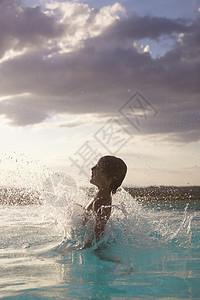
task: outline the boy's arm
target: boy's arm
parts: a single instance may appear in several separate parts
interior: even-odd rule
[[[85,209],[89,211],[90,210],[92,210],[92,206],[93,206],[94,199],[92,199],[85,208]]]
[[[94,210],[96,213],[96,221],[94,229],[95,237],[96,235],[96,239],[97,243],[99,241],[101,236],[104,232],[106,224],[111,214],[111,206],[107,206],[101,205],[96,201],[93,205],[94,205]]]
[[[111,214],[111,203],[109,203],[109,205],[104,206],[102,202],[96,199],[91,200],[89,203],[85,208],[87,211],[92,210],[95,214],[95,219],[94,234],[92,238],[86,243],[83,249],[90,247],[91,247],[95,236],[96,242],[98,242],[99,241],[101,236],[104,232],[106,224]],[[88,220],[86,218],[84,223]]]
[[[108,220],[101,220],[97,219],[96,222],[94,229],[95,236],[96,238],[96,242],[99,242],[100,239],[102,234],[104,233],[105,228],[107,221]]]
[[[95,239],[97,243],[100,239],[102,234],[103,234],[107,220],[103,219],[102,219],[97,216],[96,218],[96,222],[95,223],[93,236],[87,241],[82,249],[90,248],[92,245]]]

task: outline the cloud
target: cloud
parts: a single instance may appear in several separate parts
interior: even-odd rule
[[[198,141],[200,138],[199,134],[199,130],[197,129],[195,130],[183,132],[177,132],[170,134],[170,140],[168,136],[163,137],[163,141],[171,140],[170,141],[171,143],[176,144],[182,145],[186,143],[190,143]]]
[[[12,125],[23,126],[36,124],[41,122],[48,118],[48,114],[47,113],[42,111],[43,110],[38,110],[38,106],[34,106],[33,101],[30,106],[30,101],[26,98],[22,98],[19,100],[9,100],[1,101],[0,104],[0,114],[7,118]]]
[[[176,33],[185,32],[187,29],[187,24],[186,20],[181,19],[177,19],[173,20],[168,18],[163,17],[147,16],[141,17],[134,14],[128,18],[121,20],[117,20],[110,28],[105,34],[111,38],[123,40],[130,39],[138,40],[146,38],[156,40],[165,35],[171,35],[172,33]]]
[[[64,128],[69,128],[78,127],[84,125],[88,124],[87,123],[86,121],[76,120],[75,121],[71,121],[60,124],[59,127]]]
[[[169,139],[173,134],[180,133],[180,139],[186,142],[199,140],[200,136],[196,132],[199,125],[199,120],[197,114],[199,110],[199,95],[200,89],[199,82],[200,66],[199,61],[200,33],[199,26],[200,20],[199,16],[190,21],[182,19],[173,20],[166,18],[149,16],[143,17],[134,15],[120,17],[120,13],[124,13],[124,8],[119,3],[93,10],[86,4],[76,2],[56,3],[47,6],[43,11],[41,7],[23,7],[20,1],[1,1],[0,23],[0,36],[3,42],[0,47],[0,53],[4,54],[11,49],[19,50],[26,47],[26,51],[19,55],[8,58],[1,63],[0,86],[1,96],[13,95],[13,99],[5,99],[0,102],[0,114],[6,116],[15,126],[23,126],[40,123],[52,115],[64,113],[69,114],[90,114],[107,117],[113,114],[120,116],[118,111],[130,95],[129,90],[140,90],[151,102],[158,112],[157,116],[146,121],[139,134],[169,134]],[[149,44],[145,47],[140,44],[140,40],[146,38],[158,41],[167,35],[174,38],[174,44],[168,52],[161,57],[152,58]],[[15,97],[17,94],[29,93],[27,97]],[[125,126],[131,126],[126,120],[122,120]],[[14,22],[16,13],[20,20]],[[65,126],[77,126],[72,123]],[[12,38],[9,37],[12,32]]]
[[[36,49],[38,46],[42,46],[47,44],[51,39],[62,35],[63,32],[62,27],[56,20],[56,19],[48,15],[41,11],[41,7],[38,6],[34,7],[22,7],[22,1],[18,0],[0,0],[0,38],[1,42],[0,47],[0,58],[4,55],[6,51],[11,49],[16,50],[20,50],[26,47],[32,48]]]

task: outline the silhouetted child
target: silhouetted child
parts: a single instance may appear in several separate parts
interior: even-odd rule
[[[93,237],[85,244],[84,248],[90,247],[94,241],[98,242],[104,231],[107,222],[111,214],[112,195],[116,193],[117,188],[121,185],[125,177],[127,171],[127,167],[123,160],[114,156],[105,156],[100,158],[96,165],[92,169],[92,174],[90,182],[99,188],[97,193],[93,200],[85,207],[86,211],[92,211],[95,219],[94,232]],[[86,215],[84,223],[88,222],[88,218]]]

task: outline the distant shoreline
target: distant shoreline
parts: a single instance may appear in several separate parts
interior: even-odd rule
[[[136,201],[146,207],[158,209],[182,209],[182,210],[186,208],[196,210],[200,210],[200,186],[183,186],[179,187],[175,186],[158,186],[160,187],[152,186],[147,187],[137,188],[124,188],[132,197],[136,199]]]
[[[150,186],[148,187],[124,187],[125,191],[126,191],[135,199],[140,203],[148,206],[162,205],[183,206],[192,201],[196,206],[200,207],[200,186],[183,186],[179,187],[175,186]],[[40,191],[35,190],[23,188],[9,187],[0,187],[0,205],[19,205],[23,206],[28,205],[41,205],[44,200]],[[94,192],[94,188],[82,188],[85,190],[89,197],[92,197]]]
[[[23,206],[30,205],[41,205],[42,203],[41,194],[39,191],[28,189],[23,188],[7,187],[0,187],[0,205],[19,205]]]
[[[130,193],[132,197],[136,198],[139,197],[144,198],[147,200],[155,199],[159,200],[164,199],[182,199],[180,200],[189,199],[200,199],[200,186],[165,186],[161,185],[163,186],[158,186],[138,187],[124,187],[124,189]]]

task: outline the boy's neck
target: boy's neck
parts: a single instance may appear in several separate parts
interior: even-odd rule
[[[111,193],[110,189],[109,189],[103,188],[105,189],[99,189],[98,193],[97,191],[97,197],[99,198],[103,198],[101,197],[109,198],[107,197],[111,198]]]

